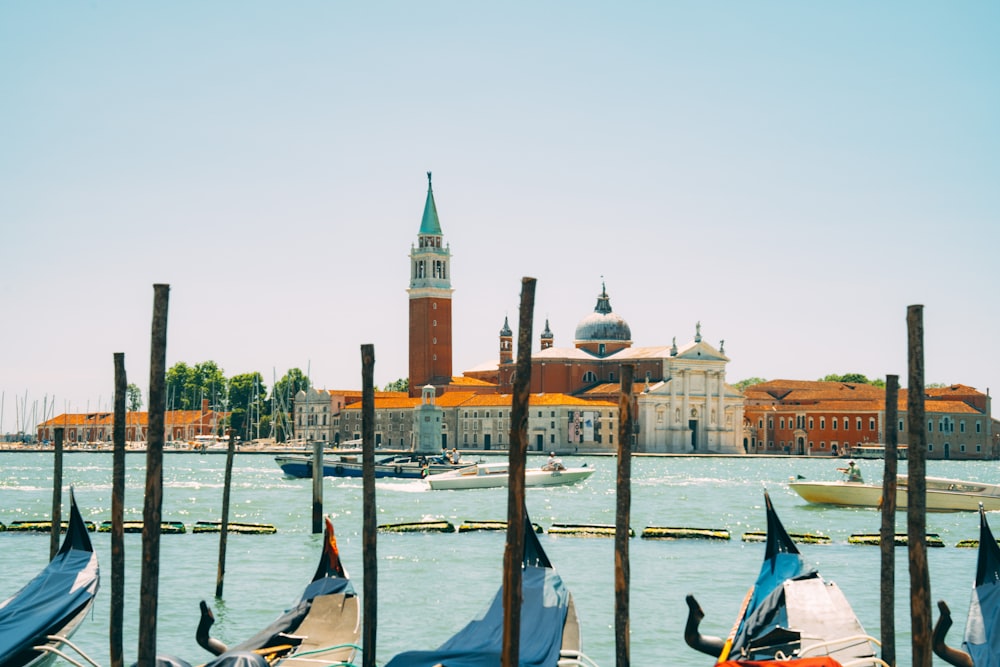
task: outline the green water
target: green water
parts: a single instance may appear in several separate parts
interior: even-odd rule
[[[630,543],[631,662],[636,665],[709,665],[712,660],[687,648],[682,638],[687,592],[696,595],[706,612],[703,633],[726,635],[759,568],[764,545],[740,540],[745,531],[764,530],[763,490],[766,486],[788,532],[824,532],[834,543],[800,547],[825,578],[839,583],[869,634],[879,637],[879,549],[846,543],[851,533],[878,533],[879,512],[810,506],[787,487],[789,476],[836,480],[837,460],[777,458],[633,458],[631,524],[637,535]],[[320,537],[311,534],[311,480],[285,479],[270,456],[240,454],[235,458],[230,520],[275,524],[276,535],[229,535],[223,600],[214,600],[219,544],[218,534],[162,535],[156,648],[198,664],[211,657],[194,640],[199,600],[206,599],[217,613],[213,634],[227,643],[236,643],[264,626],[295,599],[316,568]],[[502,582],[503,533],[409,534],[378,533],[378,664],[405,649],[433,649],[485,607]],[[583,630],[584,651],[604,667],[614,664],[614,539],[542,535],[541,542],[575,598]],[[430,491],[422,480],[381,480],[376,484],[378,524],[435,519],[462,521],[506,518],[506,489]],[[527,506],[532,520],[546,528],[553,523],[615,523],[615,458],[566,458],[566,464],[595,466],[598,472],[581,485],[527,490]],[[976,561],[976,550],[954,548],[958,540],[979,537],[975,513],[929,514],[927,531],[938,533],[947,547],[928,551],[933,600],[947,599],[956,618],[950,642],[960,644]],[[164,464],[163,520],[187,523],[220,518],[225,456],[167,453]],[[0,522],[51,517],[51,454],[2,452],[0,456]],[[359,592],[363,590],[361,480],[327,479],[324,485],[324,509],[333,519],[343,560]],[[66,454],[63,481],[74,488],[85,520],[110,520],[111,454]],[[0,599],[11,595],[47,563],[49,535],[0,532]],[[94,610],[74,639],[101,664],[107,666],[110,586],[110,535],[92,534],[105,579]],[[126,535],[125,657],[130,665],[137,653],[141,535]],[[896,640],[900,666],[908,663],[910,631],[906,549],[897,549]],[[638,535],[649,525],[729,529],[734,539],[727,542],[641,540]],[[927,474],[987,481],[998,479],[995,463],[930,461]],[[125,518],[142,519],[145,455],[129,453]],[[882,462],[868,460],[861,465],[867,478],[878,479]],[[906,532],[905,515],[898,514],[897,531]],[[992,522],[1000,533],[1000,516]]]

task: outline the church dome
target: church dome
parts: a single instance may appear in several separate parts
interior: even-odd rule
[[[629,325],[622,317],[613,312],[604,286],[602,283],[602,292],[599,296],[593,313],[582,319],[576,327],[575,336],[577,343],[592,341],[631,341],[631,334]]]

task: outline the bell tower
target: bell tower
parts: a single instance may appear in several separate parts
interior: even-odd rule
[[[411,268],[408,292],[409,298],[409,384],[411,396],[420,396],[422,387],[429,385],[440,386],[450,384],[452,379],[452,289],[450,279],[450,248],[444,242],[431,184],[431,172],[427,172],[428,188],[424,211],[416,245],[411,246],[410,258]]]

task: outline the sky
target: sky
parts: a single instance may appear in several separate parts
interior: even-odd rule
[[[361,389],[361,345],[374,344],[377,386],[407,376],[409,262],[432,170],[437,210],[452,257],[455,374],[495,358],[505,316],[516,329],[522,277],[536,278],[533,348],[547,318],[558,346],[572,347],[575,324],[592,312],[603,283],[638,347],[690,342],[698,322],[707,342],[725,341],[729,383],[749,378],[813,380],[834,372],[908,378],[907,307],[922,304],[925,383],[964,383],[985,392],[1000,382],[995,258],[1000,225],[1000,2],[878,2],[508,2],[110,2],[0,2],[0,403],[0,432],[12,432],[35,415],[112,409],[115,352],[124,352],[128,380],[148,392],[154,284],[170,285],[166,364],[216,361],[227,376],[259,371],[267,384],[298,367],[320,388]]]

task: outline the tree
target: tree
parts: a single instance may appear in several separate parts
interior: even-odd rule
[[[141,389],[135,383],[128,383],[126,391],[126,397],[127,409],[134,412],[140,410],[143,402]]]
[[[301,390],[307,390],[310,385],[310,379],[298,368],[293,368],[288,370],[282,378],[276,381],[271,395],[274,406],[272,417],[275,429],[275,437],[278,442],[285,442],[294,430],[291,417],[294,412],[294,403],[296,394]]]
[[[384,387],[383,391],[390,392],[409,392],[409,378],[400,378],[389,383]]]
[[[738,382],[733,385],[741,391],[745,390],[749,386],[762,383],[767,381],[765,379],[757,377],[751,377]]]
[[[247,441],[254,439],[259,432],[258,425],[262,416],[269,414],[269,405],[267,400],[267,389],[259,372],[252,372],[233,376],[229,381],[229,405],[231,409],[231,427]]]
[[[869,380],[864,374],[858,373],[847,373],[842,375],[830,374],[820,379],[820,381],[827,382],[839,382],[855,384],[866,384],[878,387],[885,387],[885,380],[880,378]]]
[[[167,395],[167,410],[191,410],[200,409],[202,400],[209,399],[210,405],[219,406],[226,394],[226,380],[222,371],[214,361],[206,361],[190,366],[183,362],[175,363],[166,373],[165,380]]]

